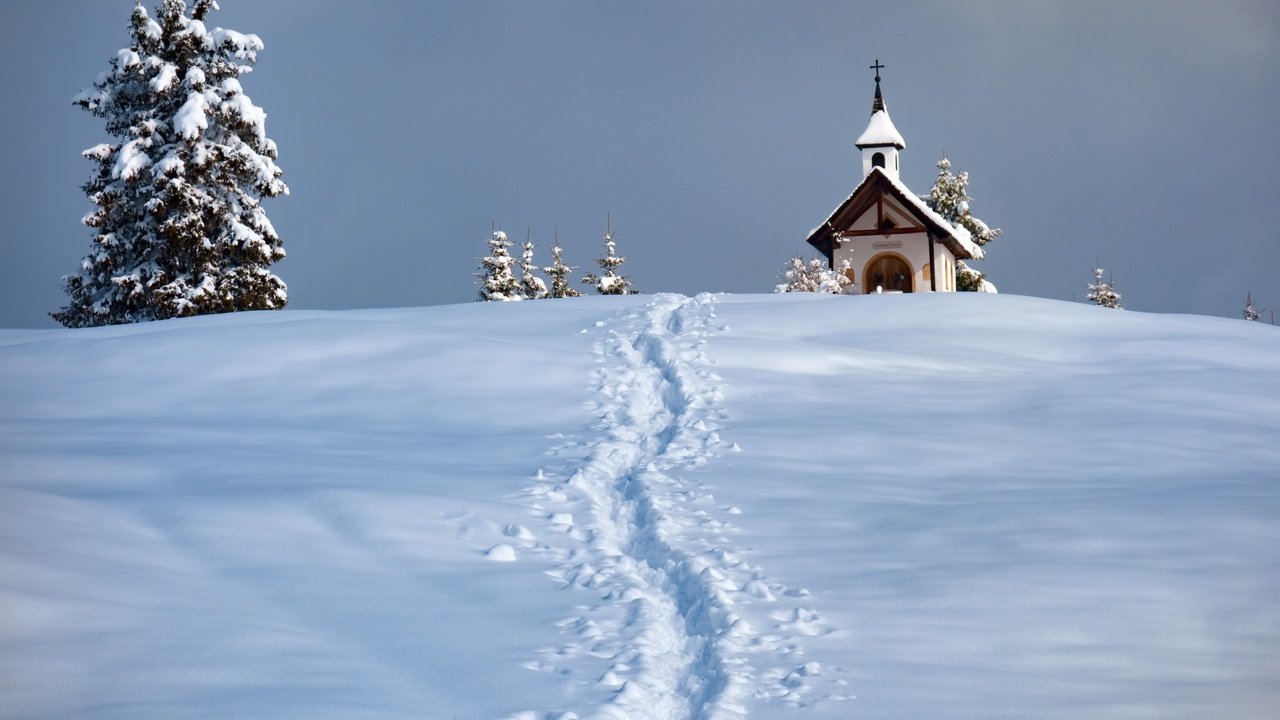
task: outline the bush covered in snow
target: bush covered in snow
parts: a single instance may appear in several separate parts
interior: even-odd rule
[[[972,268],[962,260],[957,260],[956,279],[957,291],[997,293],[998,291],[995,285],[988,280],[984,274],[977,270]]]
[[[816,258],[806,261],[796,255],[788,259],[782,276],[785,281],[775,286],[775,292],[781,293],[790,292],[808,292],[838,294],[852,294],[855,290],[855,284],[848,274],[851,265],[845,260],[840,271],[830,269],[822,258]]]

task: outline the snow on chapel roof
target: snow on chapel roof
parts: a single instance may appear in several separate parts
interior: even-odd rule
[[[982,247],[973,242],[971,234],[966,228],[949,222],[930,207],[923,199],[911,192],[901,180],[884,172],[882,168],[873,168],[873,172],[880,172],[893,185],[900,195],[900,199],[912,205],[917,211],[942,227],[951,230],[951,236],[959,246],[969,253],[970,258],[979,259],[983,258],[985,254]]]
[[[893,124],[883,100],[880,85],[880,78],[878,71],[875,78],[876,86],[871,117],[865,130],[858,138],[855,145],[860,148],[864,148],[884,146],[892,146],[901,150],[905,148],[905,141]]]
[[[905,141],[892,122],[887,111],[882,109],[873,113],[867,127],[854,144],[860,148],[883,146],[893,146],[899,149],[905,148]]]
[[[854,190],[831,214],[826,221],[810,232],[807,242],[827,254],[830,250],[823,250],[845,225],[841,218],[851,219],[862,211],[857,208],[870,200],[877,185],[889,190],[906,208],[937,233],[937,238],[942,242],[960,259],[983,259],[984,253],[982,247],[973,242],[971,235],[965,228],[950,223],[928,206],[926,202],[916,195],[899,179],[892,176],[882,168],[876,166]]]

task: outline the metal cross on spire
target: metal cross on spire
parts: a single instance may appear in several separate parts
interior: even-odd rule
[[[879,72],[885,66],[881,64],[877,58],[874,65],[868,67],[876,71],[875,80],[875,91],[872,108],[873,115],[877,112],[885,110],[885,106],[883,100],[880,86],[881,78]]]

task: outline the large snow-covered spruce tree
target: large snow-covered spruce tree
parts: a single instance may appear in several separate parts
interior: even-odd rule
[[[971,214],[969,206],[973,199],[968,193],[968,172],[953,173],[950,160],[944,157],[937,164],[939,171],[929,195],[921,196],[928,206],[953,225],[965,228],[976,245],[984,246],[1001,235],[1003,231],[998,228],[992,228]],[[982,273],[970,267],[962,260],[957,262],[957,289],[963,291],[996,292],[995,286],[988,281]]]
[[[265,135],[265,113],[244,93],[239,78],[250,72],[264,43],[255,35],[205,26],[206,16],[219,8],[214,0],[161,0],[153,18],[139,2],[133,10],[129,28],[132,44],[118,52],[92,87],[79,94],[72,103],[105,120],[111,140],[83,152],[97,167],[83,188],[96,209],[82,220],[96,232],[78,273],[63,277],[70,303],[51,316],[70,328],[244,310],[279,309],[287,303],[286,284],[267,268],[286,254],[259,200],[289,193],[277,166],[277,145]]]

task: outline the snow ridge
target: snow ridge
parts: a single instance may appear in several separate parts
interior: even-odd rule
[[[795,636],[828,632],[812,609],[794,608],[769,615],[780,622],[769,635],[760,635],[734,608],[738,603],[771,602],[786,589],[747,563],[727,536],[733,526],[715,517],[719,510],[710,494],[680,473],[705,463],[725,448],[718,432],[720,387],[701,348],[714,323],[715,296],[705,293],[693,298],[664,294],[619,320],[596,347],[600,423],[578,466],[561,483],[538,483],[532,490],[535,511],[580,547],[559,550],[557,580],[596,593],[598,601],[561,625],[577,638],[566,646],[545,651],[543,661],[529,666],[564,675],[585,654],[605,661],[605,668],[583,701],[597,706],[591,717],[727,720],[746,716],[748,688],[757,698],[784,698],[797,703],[809,687],[800,677],[820,673],[820,665],[810,662],[794,670],[774,668],[757,677],[748,655],[762,651],[800,655]],[[543,717],[578,718],[576,712]],[[787,591],[794,598],[808,593]]]

